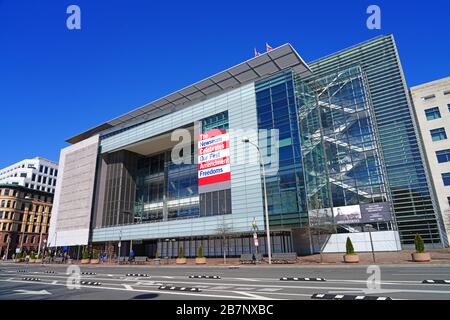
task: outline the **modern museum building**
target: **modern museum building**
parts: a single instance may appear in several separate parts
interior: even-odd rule
[[[187,257],[196,257],[199,245],[207,257],[237,256],[243,253],[266,252],[266,200],[272,252],[296,252],[301,255],[317,252],[345,252],[345,239],[350,236],[357,251],[371,251],[371,240],[376,251],[394,251],[413,246],[415,234],[420,234],[428,247],[448,246],[447,229],[435,205],[435,197],[431,189],[405,80],[393,35],[376,38],[307,64],[290,44],[280,46],[68,139],[70,145],[61,151],[58,176],[48,242],[49,247],[63,247],[75,250],[88,245],[114,255],[126,256],[132,247],[136,256],[176,256],[181,245]]]

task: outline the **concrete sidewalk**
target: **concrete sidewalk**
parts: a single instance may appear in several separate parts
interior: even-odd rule
[[[443,249],[436,249],[430,250],[432,261],[427,263],[417,263],[412,261],[411,255],[415,250],[404,250],[396,252],[375,252],[375,264],[392,265],[402,264],[411,265],[419,264],[423,265],[432,264],[450,264],[450,247]],[[343,253],[328,253],[322,255],[322,261],[320,254],[298,257],[297,263],[291,264],[272,264],[273,267],[279,266],[320,265],[350,265],[343,262]],[[221,266],[225,267],[240,266],[255,266],[252,264],[240,264],[239,258],[226,258],[226,265],[223,258],[208,258],[206,265],[198,265],[199,267],[203,266]],[[106,267],[111,266],[118,267],[142,266],[155,265],[152,258],[145,265],[127,264],[119,265],[115,262],[107,262],[100,264],[87,264],[82,266],[101,266]],[[358,253],[360,260],[358,264],[351,265],[367,265],[374,264],[371,251],[370,252]],[[175,259],[170,259],[168,263],[162,258],[160,266],[191,266],[196,266],[195,262],[195,258],[188,258],[186,264],[182,265],[176,265]],[[257,266],[268,266],[267,257],[265,257],[263,262]],[[1,261],[0,263],[16,264],[10,260],[7,262]],[[73,264],[80,264],[80,261],[73,260]],[[20,265],[26,265],[23,261]]]

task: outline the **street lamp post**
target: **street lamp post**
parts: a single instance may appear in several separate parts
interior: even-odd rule
[[[43,225],[44,213],[42,213],[42,218],[40,224],[40,234],[39,239],[38,252],[38,256],[39,256],[41,248],[43,232],[42,233],[43,229]]]
[[[5,257],[6,255],[6,260],[8,260],[9,249],[11,240],[11,238],[9,234],[7,238],[7,244],[6,253]]]
[[[364,226],[368,228],[370,240],[372,253],[373,261],[374,262],[376,262],[375,258],[375,254],[374,249],[372,237],[370,228],[372,228],[372,225],[368,224],[367,224]]]
[[[262,160],[262,157],[259,146],[251,142],[248,138],[244,138],[242,141],[245,143],[249,143],[255,147],[258,153],[259,157],[260,166],[262,169],[263,180],[264,196],[265,213],[266,227],[267,247],[268,249],[268,261],[270,265],[272,262],[271,246],[270,235],[269,219],[268,214],[268,202],[267,198],[266,181],[266,177],[264,164]]]
[[[257,236],[257,225],[256,218],[254,218],[252,222],[253,232],[253,236],[255,247],[255,253],[258,254]]]

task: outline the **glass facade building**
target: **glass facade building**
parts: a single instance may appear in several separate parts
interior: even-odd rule
[[[163,256],[176,256],[181,245],[189,258],[195,256],[201,243],[206,256],[238,256],[244,253],[266,253],[264,194],[260,161],[239,162],[235,159],[255,158],[256,150],[244,140],[259,146],[266,175],[268,214],[272,237],[273,252],[313,253],[324,247],[336,253],[343,250],[342,240],[349,235],[362,238],[360,252],[367,249],[365,234],[370,224],[379,251],[396,250],[413,244],[415,234],[420,233],[427,244],[443,245],[439,219],[434,208],[403,76],[393,37],[383,36],[334,54],[306,65],[290,45],[285,45],[259,56],[70,139],[72,144],[85,152],[88,139],[92,150],[99,152],[86,175],[96,175],[92,186],[85,180],[80,180],[78,188],[93,188],[92,202],[86,202],[85,211],[90,214],[88,243],[115,255],[120,242],[123,256],[132,246],[137,255],[155,256],[157,251]],[[220,159],[230,158],[230,178],[204,187],[200,183],[200,165],[196,162],[199,152],[198,137],[214,129],[219,129],[225,142],[213,144],[212,157]],[[71,174],[63,174],[63,185],[56,189],[56,231],[59,215],[68,215],[71,209],[68,205],[73,198],[64,187],[64,179],[70,181]],[[184,129],[190,136],[181,155],[186,161],[181,164],[173,160],[173,149],[180,142],[171,135],[176,129]],[[54,243],[58,245],[88,244],[78,239],[77,231],[68,231]]]

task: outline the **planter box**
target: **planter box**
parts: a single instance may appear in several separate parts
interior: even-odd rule
[[[24,259],[22,258],[18,259],[15,259],[16,264],[17,263],[20,263],[24,261]]]
[[[161,263],[160,259],[155,259],[153,260],[155,265],[160,265]]]
[[[195,263],[198,264],[206,264],[206,257],[198,258],[198,256],[195,260]]]
[[[42,263],[42,259],[35,259],[35,263]]]
[[[35,263],[36,261],[36,259],[29,259],[29,263]]]
[[[90,262],[90,264],[99,264],[99,259],[91,259]]]
[[[343,256],[345,264],[346,263],[358,263],[359,261],[359,256],[357,254],[351,255],[347,255],[347,254]]]
[[[430,253],[426,252],[421,253],[415,252],[413,253],[412,254],[412,260],[415,262],[429,262],[431,260],[431,256]]]
[[[176,260],[176,264],[185,264],[187,263],[187,259],[185,258],[177,258]]]
[[[89,264],[90,263],[90,259],[82,259],[81,262],[81,264]]]

